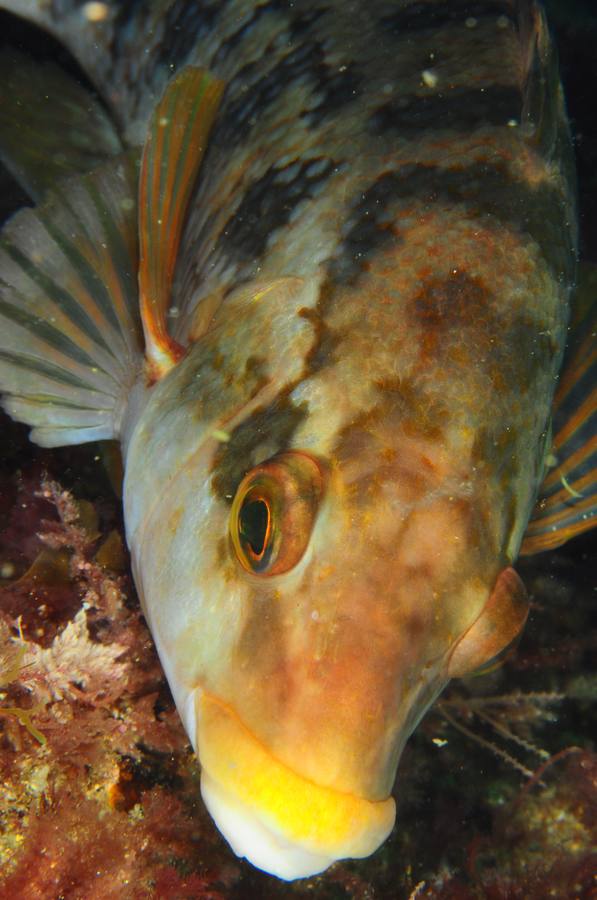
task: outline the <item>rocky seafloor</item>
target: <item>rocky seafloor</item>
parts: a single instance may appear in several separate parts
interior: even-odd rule
[[[396,788],[397,826],[384,847],[368,860],[338,863],[322,876],[286,885],[235,858],[205,812],[199,796],[198,768],[175,710],[132,586],[123,542],[120,502],[112,487],[116,465],[109,446],[43,451],[27,442],[27,430],[2,417],[0,429],[0,898],[64,900],[178,900],[308,898],[489,900],[597,897],[597,772],[595,699],[597,695],[597,542],[593,533],[580,537],[556,551],[520,561],[519,569],[532,597],[531,616],[519,645],[500,668],[483,676],[453,683],[412,736],[400,765]],[[597,128],[592,99],[597,82],[597,14],[590,3],[550,3],[558,38],[579,162],[582,249],[584,260],[597,262]],[[8,210],[8,186],[1,195]]]

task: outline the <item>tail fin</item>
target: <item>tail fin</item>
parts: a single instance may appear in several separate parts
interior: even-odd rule
[[[142,333],[138,311],[137,274],[138,264],[135,168],[122,157],[94,173],[63,181],[39,208],[20,211],[2,232],[0,243],[0,389],[3,394],[2,406],[14,418],[32,426],[31,439],[46,447],[118,437],[126,397],[142,366]]]

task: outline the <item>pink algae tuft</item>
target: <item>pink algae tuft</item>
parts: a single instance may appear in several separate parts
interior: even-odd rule
[[[221,868],[229,885],[238,875],[200,802],[197,765],[171,699],[128,575],[123,571],[124,549],[118,521],[118,498],[82,503],[34,467],[18,476],[14,485],[3,479],[5,505],[0,512],[0,766],[0,897],[102,900],[133,900],[150,897],[219,900]]]

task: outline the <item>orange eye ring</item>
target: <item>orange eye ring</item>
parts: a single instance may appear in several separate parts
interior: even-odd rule
[[[233,502],[230,521],[230,536],[237,557],[242,567],[253,574],[270,576],[288,571],[296,565],[303,556],[308,544],[323,490],[324,480],[321,467],[313,457],[300,451],[288,451],[258,465],[247,474],[239,486]]]

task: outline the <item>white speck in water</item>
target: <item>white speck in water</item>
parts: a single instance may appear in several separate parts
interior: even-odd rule
[[[509,21],[507,16],[499,16],[497,20],[497,27],[500,29],[504,29],[508,27],[509,25]]]
[[[432,88],[436,87],[439,79],[437,74],[433,70],[427,69],[422,71],[421,77],[423,82],[425,86]]]
[[[109,8],[108,4],[101,2],[88,2],[83,5],[82,11],[85,18],[90,22],[95,23],[104,21],[108,18],[109,12]]]
[[[465,26],[470,29],[476,28],[477,24],[477,18],[471,16],[465,19]]]
[[[14,563],[8,561],[0,564],[0,577],[3,579],[9,579],[13,577],[16,571]]]
[[[312,610],[311,615],[311,619],[314,621],[318,621],[320,617],[319,612],[316,610]]]

